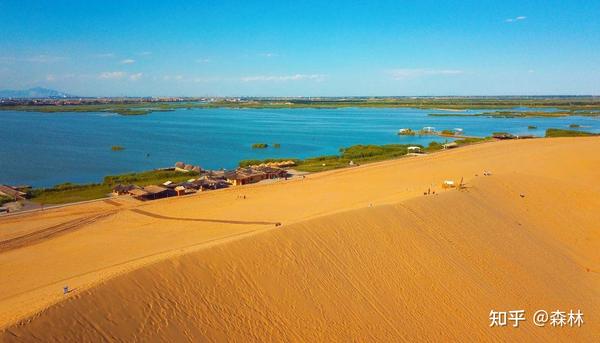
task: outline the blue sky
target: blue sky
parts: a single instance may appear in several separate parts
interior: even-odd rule
[[[600,1],[283,1],[178,1],[174,4],[163,1],[25,1],[1,0],[0,5],[0,89],[15,89],[43,86],[85,96],[316,96],[381,95],[449,95],[600,94]]]

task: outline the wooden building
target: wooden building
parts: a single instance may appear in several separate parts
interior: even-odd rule
[[[231,184],[235,186],[243,185],[258,182],[262,180],[267,179],[267,174],[263,172],[255,170],[251,168],[241,168],[234,171],[226,172],[225,175],[226,180]]]
[[[145,201],[148,200],[153,200],[177,195],[176,191],[163,187],[155,185],[150,185],[142,188],[138,188],[130,190],[129,193],[130,195],[139,200]]]

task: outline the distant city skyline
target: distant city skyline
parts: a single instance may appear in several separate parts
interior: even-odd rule
[[[0,2],[0,89],[24,89],[39,86],[83,96],[386,96],[600,94],[600,21],[596,18],[600,10],[600,2],[574,1],[459,1],[354,1],[350,2],[288,1],[267,2],[249,1],[196,2],[169,4],[158,1],[135,2],[131,1],[9,1]]]

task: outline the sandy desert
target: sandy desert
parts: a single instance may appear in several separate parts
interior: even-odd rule
[[[469,146],[419,157],[411,157],[315,174],[276,183],[249,185],[189,196],[143,203],[124,197],[0,218],[0,342],[54,341],[283,341],[306,342],[331,341],[541,341],[598,342],[600,333],[600,138],[592,137],[501,141]],[[534,311],[580,310],[585,314],[582,327],[538,327],[531,322]],[[526,320],[517,327],[490,327],[490,310],[504,311],[524,309]],[[443,180],[462,181],[465,189],[441,189]],[[72,291],[63,294],[65,285]],[[423,195],[429,189],[436,194]]]

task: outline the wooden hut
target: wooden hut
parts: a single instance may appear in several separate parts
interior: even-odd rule
[[[112,188],[112,194],[116,196],[122,195],[129,194],[132,189],[138,188],[137,186],[133,185],[127,185],[119,184]]]
[[[234,171],[228,172],[225,173],[225,177],[228,182],[235,186],[243,185],[258,182],[267,178],[267,174],[261,171],[255,170],[251,168],[241,168]]]
[[[266,174],[266,179],[269,179],[284,178],[288,176],[288,172],[286,170],[279,168],[268,166],[258,166],[260,167],[252,168],[256,171],[261,172]]]
[[[142,201],[158,199],[176,195],[177,194],[174,190],[159,186],[155,185],[149,185],[151,186],[146,186],[140,189],[133,189],[128,192],[135,198]]]

